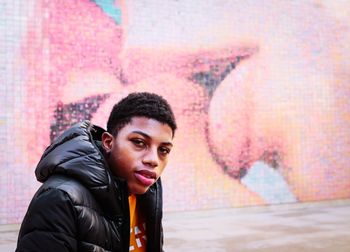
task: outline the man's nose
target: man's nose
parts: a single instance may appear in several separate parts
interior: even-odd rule
[[[143,162],[144,164],[149,166],[153,168],[157,167],[159,162],[158,152],[157,148],[148,148],[144,156],[143,157]]]

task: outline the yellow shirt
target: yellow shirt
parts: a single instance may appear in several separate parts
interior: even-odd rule
[[[140,214],[138,210],[137,204],[136,197],[135,195],[130,195],[128,198],[129,202],[130,216],[130,244],[129,251],[138,252],[145,252],[146,250],[146,225],[144,220]]]

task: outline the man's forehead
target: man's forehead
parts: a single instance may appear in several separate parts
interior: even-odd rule
[[[172,143],[173,133],[171,128],[168,124],[164,123],[152,118],[142,117],[137,117],[139,116],[135,117],[132,117],[129,123],[124,126],[125,130],[129,134],[139,134],[147,138],[158,140],[158,141],[166,143]]]

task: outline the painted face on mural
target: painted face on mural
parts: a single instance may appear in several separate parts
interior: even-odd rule
[[[174,194],[184,195],[183,191],[170,189],[181,182],[181,188],[197,188],[187,191],[185,200],[190,208],[208,206],[208,196],[213,204],[222,205],[224,201],[230,206],[262,203],[263,199],[257,192],[243,186],[239,182],[258,161],[263,161],[282,174],[293,194],[300,200],[335,198],[346,196],[350,185],[349,158],[350,146],[345,137],[350,134],[350,127],[347,116],[350,106],[348,99],[350,77],[348,72],[350,53],[349,42],[349,21],[345,15],[338,15],[346,6],[329,5],[318,0],[300,3],[267,1],[256,3],[224,1],[219,5],[214,1],[179,1],[166,5],[154,1],[152,5],[141,1],[127,1],[121,8],[121,24],[117,23],[93,2],[83,1],[74,2],[84,15],[83,22],[73,18],[61,20],[70,29],[63,29],[58,18],[69,15],[75,17],[76,13],[64,12],[62,1],[50,1],[50,33],[46,35],[51,44],[50,86],[52,109],[60,101],[67,117],[47,111],[52,117],[46,118],[33,116],[31,121],[42,120],[34,125],[43,125],[42,130],[33,127],[33,141],[50,128],[62,130],[70,124],[70,109],[91,104],[87,118],[103,126],[107,119],[111,106],[129,92],[142,90],[159,93],[169,101],[174,110],[179,126],[171,161],[164,175],[165,183]],[[38,66],[34,71],[43,71],[39,61],[30,61],[29,67]],[[44,86],[46,79],[36,79],[28,82]],[[218,187],[213,185],[213,177],[226,186]],[[168,206],[177,208],[177,201],[169,199]],[[42,150],[38,148],[33,156],[38,157]],[[88,21],[96,15],[94,26]],[[38,114],[42,115],[41,109],[37,108]],[[34,77],[46,75],[38,73]],[[85,32],[89,24],[89,33]]]
[[[172,131],[169,126],[153,119],[142,117],[134,117],[129,123],[119,130],[115,137],[106,131],[102,137],[102,144],[107,154],[106,157],[112,172],[115,176],[125,179],[128,185],[129,193],[134,194],[143,194],[158,180],[167,164],[169,155],[172,148]]]

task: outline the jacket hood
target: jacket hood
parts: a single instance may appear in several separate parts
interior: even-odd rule
[[[113,204],[116,195],[114,189],[116,185],[113,180],[106,161],[98,146],[101,139],[102,134],[105,130],[97,126],[93,125],[88,121],[84,121],[76,124],[59,136],[45,151],[35,170],[37,181],[44,182],[51,176],[56,174],[69,177],[78,181],[91,191],[99,201],[109,201],[109,204]]]
[[[66,131],[53,142],[45,151],[38,164],[35,172],[38,181],[43,182],[47,180],[52,175],[57,173],[78,179],[85,185],[89,187],[106,186],[109,182],[109,177],[104,167],[105,165],[105,161],[102,154],[94,143],[94,140],[90,132],[96,128],[89,121],[85,121],[75,125]]]

